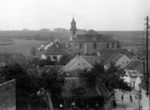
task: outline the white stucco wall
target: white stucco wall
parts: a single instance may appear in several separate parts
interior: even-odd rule
[[[147,97],[146,92],[145,90],[141,88],[141,92],[142,96],[141,102],[142,110],[149,110],[149,97]]]

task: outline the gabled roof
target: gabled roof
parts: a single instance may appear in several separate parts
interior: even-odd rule
[[[136,69],[137,66],[141,65],[142,66],[141,62],[139,61],[132,60],[132,61],[124,68],[128,70],[132,70]]]
[[[102,60],[105,61],[109,58],[114,54],[123,54],[129,56],[129,53],[127,49],[103,49],[100,51]]]
[[[79,63],[84,62],[85,65],[84,66],[84,69],[89,68],[92,68],[93,66],[81,56],[78,55],[76,56],[65,66],[60,70],[66,72],[73,71],[74,70],[73,66],[74,67],[78,65],[79,65],[81,64]],[[78,68],[79,70],[82,69],[83,69],[83,68]],[[78,66],[80,67],[82,66]]]
[[[100,35],[97,31],[93,30],[90,30],[85,33],[87,35]]]
[[[114,54],[105,61],[104,64],[106,65],[110,63],[116,63],[120,58],[124,56],[125,55],[121,54],[116,53],[118,54]]]

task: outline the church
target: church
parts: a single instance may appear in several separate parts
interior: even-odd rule
[[[69,43],[71,43],[77,52],[77,53],[81,54],[90,55],[100,54],[101,50],[104,49],[119,49],[120,47],[120,46],[119,42],[114,40],[111,35],[103,35],[98,32],[94,31],[95,30],[83,31],[77,30],[76,23],[75,19],[73,18],[71,22],[70,35]]]
[[[78,55],[87,56],[91,56],[95,57],[97,56],[101,57],[106,55],[105,54],[104,50],[108,52],[105,53],[111,53],[108,51],[112,51],[114,54],[114,51],[118,51],[121,48],[120,45],[119,41],[114,40],[112,37],[112,35],[100,34],[99,32],[92,30],[84,31],[76,28],[76,22],[74,18],[73,18],[71,22],[70,32],[70,36],[69,36],[68,40],[64,41],[61,41],[58,39],[45,45],[42,45],[39,50],[44,50],[39,53],[43,52],[42,53],[42,54],[53,59],[59,60],[61,57],[62,56],[67,54],[72,55]]]

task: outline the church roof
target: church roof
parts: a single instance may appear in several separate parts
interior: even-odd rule
[[[74,19],[74,16],[71,22],[72,23],[76,23]]]
[[[86,32],[85,35],[100,35],[100,33],[99,33],[94,30],[90,30]]]
[[[76,42],[80,41],[84,41],[89,42],[87,41],[91,42],[93,41],[96,42],[116,42],[114,39],[113,40],[111,35],[103,35],[98,32],[94,30],[89,30],[87,31],[80,31],[78,32],[77,30],[75,37],[74,36],[73,41],[78,41]]]

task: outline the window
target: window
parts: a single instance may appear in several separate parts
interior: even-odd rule
[[[94,49],[98,48],[97,47],[96,43],[94,43],[93,46]]]
[[[117,44],[117,48],[120,48],[120,45],[118,41]]]
[[[106,48],[109,48],[109,43],[107,43],[106,46]]]
[[[112,43],[112,48],[114,48],[114,43]]]
[[[83,45],[81,44],[79,44],[80,49],[84,48],[83,47]]]

